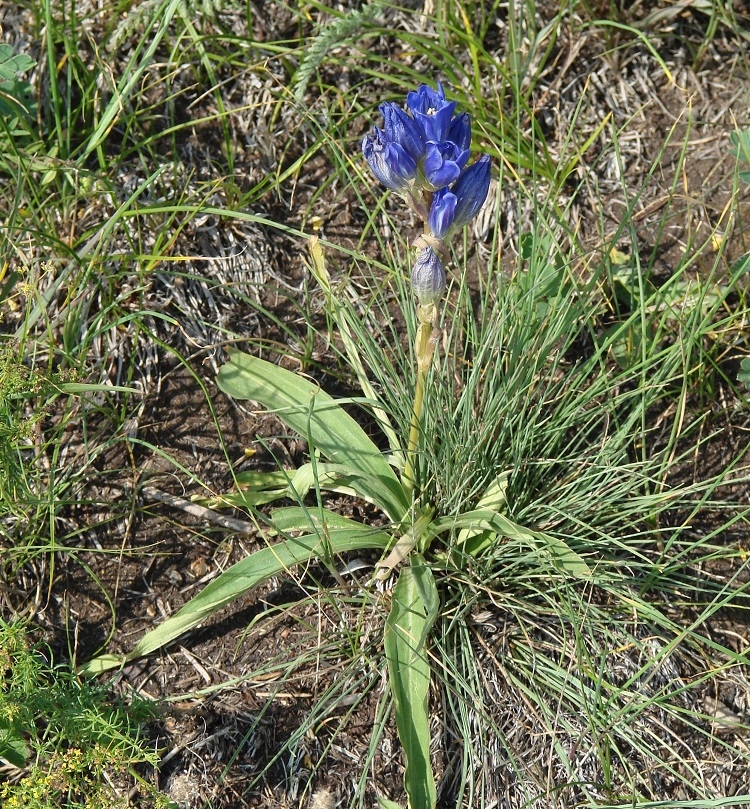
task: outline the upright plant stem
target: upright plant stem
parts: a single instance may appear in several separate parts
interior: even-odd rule
[[[403,485],[406,493],[410,498],[415,486],[415,474],[416,458],[419,446],[420,431],[424,397],[425,382],[433,357],[437,340],[436,330],[437,308],[433,305],[428,307],[418,307],[419,324],[415,342],[415,351],[417,362],[417,377],[408,444],[406,462],[403,475]]]

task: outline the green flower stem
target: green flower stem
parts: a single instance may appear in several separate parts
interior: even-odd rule
[[[415,343],[415,351],[417,362],[417,375],[415,393],[407,451],[407,456],[402,481],[404,490],[409,498],[412,494],[415,486],[415,469],[416,459],[419,443],[421,421],[423,406],[425,382],[434,354],[437,341],[437,310],[435,305],[425,307],[419,306],[417,310],[419,322]]]

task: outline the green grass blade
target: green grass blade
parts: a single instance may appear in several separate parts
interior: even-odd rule
[[[634,27],[614,20],[602,19],[597,19],[588,24],[586,27],[607,26],[625,31],[638,37],[643,44],[649,51],[655,60],[659,65],[670,83],[674,85],[674,78],[666,63],[662,58],[659,53],[643,31],[641,31]]]
[[[122,78],[89,139],[80,158],[82,162],[101,145],[125,109],[126,104],[145,72],[151,64],[161,42],[169,30],[169,24],[172,18],[179,9],[181,0],[166,0],[156,12],[161,22],[150,39],[144,38],[125,69]],[[140,49],[147,41],[148,43],[140,63],[136,65]]]
[[[59,388],[60,392],[76,395],[86,393],[98,393],[96,392],[110,393],[119,392],[140,395],[141,391],[136,388],[117,385],[111,385],[71,382],[69,383],[60,383]]]
[[[430,760],[430,741],[428,703],[430,668],[426,650],[427,635],[438,613],[439,600],[433,576],[429,568],[422,564],[402,569],[393,594],[392,608],[388,619],[384,643],[398,731],[406,756],[405,784],[410,809],[432,809],[436,804],[437,796]]]
[[[341,294],[335,290],[326,267],[324,251],[317,236],[309,238],[308,245],[311,257],[311,270],[326,297],[328,309],[338,328],[348,360],[355,372],[360,386],[366,398],[378,403],[379,399],[366,371],[360,353],[361,341],[358,341],[348,321],[348,310],[340,298]],[[386,412],[378,405],[373,407],[372,411],[380,427],[388,438],[390,448],[399,468],[403,469],[405,461],[401,446],[401,442]]]
[[[315,383],[271,363],[237,351],[231,351],[229,362],[220,369],[218,384],[221,390],[235,398],[257,401],[277,414],[289,427],[310,440],[314,447],[335,463],[341,463],[360,475],[351,477],[352,484],[367,498],[376,502],[394,522],[400,522],[409,505],[398,478],[376,446],[352,417],[348,415],[334,399],[318,388]]]

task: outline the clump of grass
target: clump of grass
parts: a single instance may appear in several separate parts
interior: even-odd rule
[[[742,656],[711,640],[711,622],[726,606],[746,604],[741,549],[721,537],[735,526],[748,526],[748,512],[733,495],[748,479],[746,450],[740,449],[722,469],[702,472],[700,460],[711,441],[721,440],[728,411],[718,419],[701,407],[694,380],[715,375],[714,334],[739,335],[748,312],[725,306],[743,274],[726,277],[717,261],[723,294],[715,298],[715,275],[702,279],[697,297],[677,310],[668,304],[683,275],[639,298],[614,330],[603,321],[606,264],[588,265],[585,276],[570,255],[561,259],[546,238],[535,238],[513,281],[482,267],[474,285],[459,273],[445,314],[441,359],[430,380],[418,478],[424,482],[423,498],[441,515],[459,515],[480,506],[487,492],[500,487],[507,514],[518,524],[547,532],[586,563],[591,574],[580,577],[525,540],[486,533],[468,541],[457,532],[430,555],[441,596],[434,664],[441,683],[435,703],[445,706],[444,753],[454,774],[442,783],[443,797],[453,806],[489,802],[504,791],[530,806],[645,805],[677,790],[699,802],[712,796],[699,764],[684,769],[683,744],[699,751],[715,745],[732,757],[710,717],[707,694],[743,662]],[[373,276],[360,309],[345,292],[338,298],[361,359],[398,434],[409,424],[410,362],[394,312],[404,313],[410,335],[409,292],[396,265],[392,289]],[[737,571],[730,580],[704,578],[698,571],[712,569],[721,560]],[[621,363],[621,342],[630,329],[639,335],[629,362]],[[555,223],[540,209],[540,219],[553,235]],[[541,769],[532,764],[545,748],[548,759]],[[463,752],[453,741],[460,738],[477,756]],[[738,716],[732,731],[742,733],[747,728]]]
[[[35,426],[43,416],[42,410],[27,414],[19,413],[18,403],[31,394],[36,386],[30,379],[31,375],[29,369],[21,363],[11,344],[5,344],[0,349],[0,507],[4,516],[12,512],[17,504],[28,500],[29,490],[21,457],[23,444],[29,442],[32,438]]]

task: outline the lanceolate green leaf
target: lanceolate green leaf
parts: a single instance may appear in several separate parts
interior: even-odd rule
[[[477,510],[488,509],[498,513],[505,507],[507,499],[507,492],[511,471],[505,470],[493,480],[477,503]],[[476,553],[490,545],[493,537],[492,531],[475,526],[463,528],[459,531],[457,541],[459,545],[464,545],[467,552]]]
[[[275,413],[292,429],[304,437],[309,438],[317,450],[334,463],[349,467],[352,474],[357,474],[357,487],[382,508],[392,521],[399,523],[410,505],[395,473],[378,449],[353,418],[346,413],[337,402],[324,392],[312,381],[265,361],[237,351],[231,351],[228,363],[221,368],[218,379],[219,387],[226,393],[236,398],[254,400]]]
[[[359,497],[386,511],[384,504],[392,500],[392,480],[388,477],[375,477],[369,472],[364,473],[359,469],[337,463],[319,463],[314,464],[310,463],[302,465],[292,476],[290,482],[290,497],[303,498],[308,492],[317,487],[323,490],[336,492],[354,497]],[[390,471],[390,465],[385,467]]]
[[[374,538],[372,547],[381,547],[383,542],[387,545],[392,539],[391,535],[386,532],[348,518],[326,509],[295,507],[287,507],[274,510],[271,515],[271,521],[278,530],[286,532],[291,531],[311,531],[325,535],[336,534],[343,531],[355,532]]]
[[[378,796],[378,801],[379,809],[403,809],[400,804]]]
[[[413,566],[402,569],[394,591],[391,611],[387,623],[384,643],[398,731],[406,756],[405,784],[410,809],[434,809],[437,799],[429,752],[430,742],[428,704],[430,669],[426,646],[429,631],[437,615],[439,603],[438,595],[432,574],[419,555],[415,553]]]
[[[434,521],[429,531],[434,537],[449,530],[459,530],[459,540],[464,542],[485,532],[528,543],[532,546],[543,549],[555,567],[577,578],[590,578],[591,570],[583,558],[570,548],[564,541],[545,532],[528,529],[516,523],[505,516],[490,509],[477,509],[455,517],[444,517]],[[487,546],[483,543],[477,547],[482,550]]]
[[[545,532],[526,529],[503,515],[497,513],[493,519],[493,523],[498,526],[502,534],[511,538],[524,540],[533,545],[544,547],[555,567],[577,578],[590,578],[591,571],[584,559],[572,550],[564,541]]]
[[[307,463],[295,470],[288,471],[240,473],[236,476],[240,491],[217,497],[205,498],[198,502],[210,508],[219,508],[223,506],[250,507],[272,502],[287,497],[301,502],[313,488],[364,499],[382,509],[382,504],[390,499],[391,493],[387,485],[379,479],[365,476],[361,473],[340,464],[319,462],[315,464]]]
[[[272,472],[261,472],[253,470],[240,473],[235,477],[240,491],[216,497],[204,498],[198,502],[210,508],[219,508],[223,506],[250,507],[261,505],[285,498],[302,501],[314,487],[327,491],[333,491],[355,497],[365,497],[364,493],[357,491],[354,487],[345,485],[346,479],[342,471],[346,468],[339,465],[319,463],[315,464],[308,463],[292,471],[279,470]]]
[[[196,596],[162,624],[142,637],[130,653],[124,656],[106,655],[94,659],[82,667],[81,674],[96,674],[116,667],[131,660],[147,655],[173,641],[181,635],[201,623],[251,589],[271,577],[282,573],[297,564],[307,562],[313,558],[329,558],[332,554],[372,548],[385,549],[389,539],[388,534],[358,531],[347,528],[339,528],[327,532],[324,537],[315,534],[298,537],[261,549],[232,566],[210,583]]]

